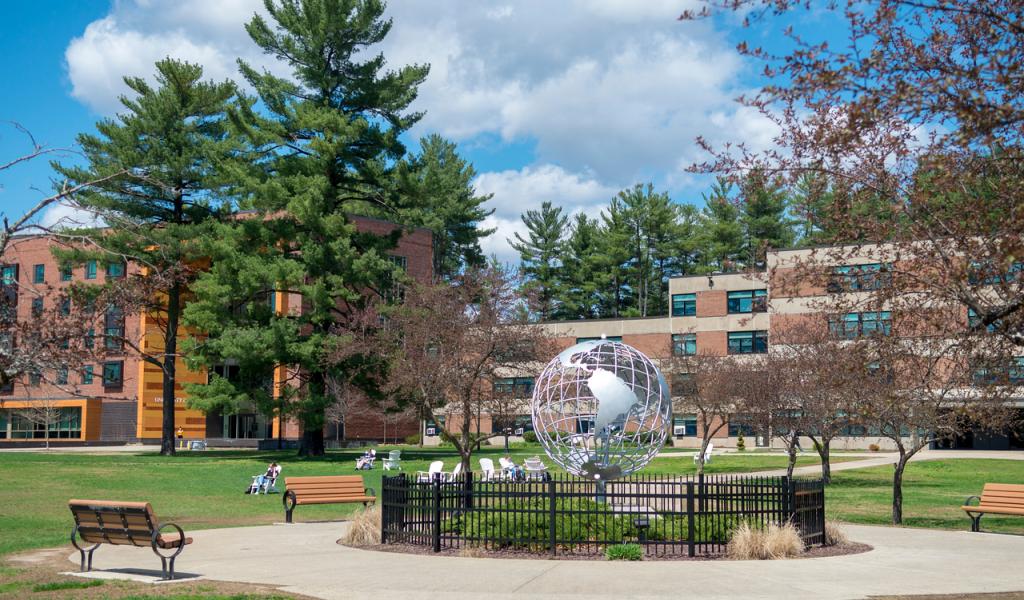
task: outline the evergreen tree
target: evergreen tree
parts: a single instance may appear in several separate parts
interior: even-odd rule
[[[401,271],[387,256],[399,235],[381,236],[358,231],[347,215],[369,202],[387,205],[393,202],[393,164],[406,153],[399,138],[421,115],[406,112],[429,69],[418,65],[385,72],[383,56],[366,53],[386,36],[392,24],[383,18],[384,4],[375,0],[265,0],[271,23],[256,14],[245,28],[261,49],[292,67],[292,77],[283,78],[239,62],[242,73],[257,94],[264,112],[253,111],[251,102],[244,103],[234,119],[250,141],[254,160],[240,165],[232,172],[238,191],[257,214],[225,228],[211,246],[214,263],[195,285],[197,299],[187,308],[187,321],[210,336],[195,343],[197,361],[209,366],[231,358],[254,377],[191,388],[196,401],[210,408],[254,387],[276,368],[286,379],[277,399],[277,414],[291,413],[303,428],[299,455],[323,455],[325,409],[335,401],[327,388],[340,381],[373,393],[374,354],[355,345],[369,289],[382,291]],[[273,309],[278,294],[289,300],[287,315]]]
[[[732,186],[725,178],[718,178],[708,194],[704,195],[705,205],[702,211],[698,236],[700,271],[704,273],[733,271],[737,269],[744,254],[744,230],[740,210],[731,198]]]
[[[456,145],[435,134],[420,139],[421,149],[419,155],[411,155],[401,162],[397,170],[397,182],[401,195],[396,218],[403,224],[430,229],[434,234],[434,275],[448,280],[468,267],[481,268],[486,264],[480,245],[480,240],[494,233],[495,229],[481,228],[480,223],[495,211],[483,207],[492,195],[476,195],[472,182],[476,175],[475,168],[458,155]],[[381,217],[394,219],[394,215],[385,212]]]
[[[614,318],[626,316],[639,316],[639,312],[636,308],[635,295],[629,284],[630,261],[633,255],[631,251],[631,243],[634,237],[632,226],[627,210],[619,196],[612,199],[606,211],[602,212],[602,218],[604,235],[601,240],[601,250],[598,265],[606,280],[606,290],[602,304],[602,314]]]
[[[565,242],[564,257],[563,280],[558,299],[558,308],[557,319],[579,319],[596,318],[601,316],[601,298],[606,286],[606,275],[600,268],[603,231],[598,220],[590,218],[585,213],[577,213],[573,218],[570,232]]]
[[[837,232],[835,228],[836,220],[829,214],[836,200],[834,192],[826,176],[818,173],[808,172],[799,178],[793,190],[792,209],[797,221],[798,244],[805,247],[826,243],[835,239]]]
[[[788,216],[788,194],[781,181],[759,170],[753,170],[746,176],[741,186],[742,212],[741,220],[744,231],[744,258],[748,267],[764,268],[766,253],[769,248],[783,248],[792,246],[795,238],[793,225]]]
[[[98,135],[82,134],[77,138],[86,160],[85,166],[56,165],[57,171],[71,182],[83,182],[113,176],[79,194],[78,201],[87,210],[95,211],[110,227],[102,237],[102,251],[91,256],[115,262],[128,260],[145,267],[152,278],[159,279],[163,288],[147,306],[159,330],[160,341],[142,344],[135,340],[113,340],[113,344],[126,343],[139,353],[143,361],[159,368],[162,374],[162,419],[161,454],[174,454],[175,414],[179,325],[183,303],[194,273],[193,266],[204,258],[203,240],[210,237],[214,226],[231,208],[221,202],[216,176],[226,160],[235,152],[235,143],[227,132],[227,107],[236,90],[231,83],[202,82],[202,67],[166,58],[156,64],[156,88],[139,77],[125,77],[125,82],[136,95],[120,99],[126,110],[115,118],[97,123]]]
[[[538,317],[543,320],[552,319],[556,313],[557,302],[560,292],[565,228],[569,217],[562,214],[562,207],[553,207],[550,201],[544,201],[540,210],[529,210],[520,217],[527,228],[527,240],[518,233],[508,240],[513,249],[519,252],[526,281],[525,288],[536,295]]]

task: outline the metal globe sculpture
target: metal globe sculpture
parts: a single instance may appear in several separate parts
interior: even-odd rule
[[[570,473],[602,482],[624,476],[639,470],[652,459],[663,445],[671,423],[671,397],[666,381],[654,363],[641,352],[623,343],[601,339],[578,343],[562,352],[546,366],[536,382],[532,400],[532,420],[535,434],[550,458]]]

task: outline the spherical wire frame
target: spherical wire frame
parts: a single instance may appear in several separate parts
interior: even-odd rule
[[[619,342],[603,340],[580,343],[549,362],[536,381],[531,407],[534,431],[548,456],[570,474],[601,480],[610,480],[638,471],[652,460],[664,444],[671,421],[671,397],[663,376],[651,360],[635,349]],[[637,397],[624,418],[598,432],[594,430],[600,403],[588,382],[599,369],[610,372],[625,383]],[[578,423],[590,421],[589,431],[577,432]]]

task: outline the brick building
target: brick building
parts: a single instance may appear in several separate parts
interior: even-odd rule
[[[759,273],[719,274],[672,278],[669,283],[670,304],[668,316],[658,317],[547,322],[539,325],[555,337],[560,348],[602,336],[631,345],[658,362],[674,355],[742,355],[768,352],[773,334],[820,311],[821,301],[831,292],[822,285],[800,282],[790,285],[797,263],[812,258],[812,249],[769,251],[766,271]],[[850,257],[842,264],[821,264],[834,282],[868,281],[884,267],[878,260],[878,248],[873,248],[861,257],[855,252],[835,254]],[[712,441],[718,447],[734,447],[741,432],[748,446],[773,444],[772,440],[762,432],[752,430],[746,420],[737,418],[719,430],[720,437]],[[1009,431],[998,435],[972,436],[954,443],[957,448],[1024,449],[1024,431]],[[673,418],[673,443],[678,446],[698,447],[703,432],[699,430],[699,420],[680,406]],[[517,425],[525,431],[530,428],[529,408],[525,400],[533,391],[533,374],[523,372],[497,382],[523,398],[524,411]],[[884,310],[844,315],[859,329],[889,331],[892,315]],[[864,432],[834,440],[834,450],[864,448],[874,444],[886,449],[892,444],[887,438]],[[480,427],[485,430],[492,426],[489,417],[482,415]],[[1016,402],[1024,422],[1024,400]],[[967,310],[963,309],[961,319],[967,324]],[[803,447],[811,448],[811,441],[805,438]]]
[[[52,443],[112,443],[129,442],[158,443],[161,435],[162,375],[158,367],[145,363],[136,355],[121,348],[105,348],[102,361],[87,371],[91,374],[72,374],[68,386],[56,386],[22,377],[0,390],[0,445],[10,445],[41,442],[43,429],[22,417],[18,412],[44,400],[61,411],[58,420],[49,430]],[[134,265],[103,265],[94,261],[63,271],[51,252],[55,241],[45,236],[22,236],[14,239],[0,260],[0,275],[5,292],[16,302],[16,318],[31,323],[34,303],[43,302],[49,307],[55,301],[53,292],[76,281],[101,283],[132,272]],[[250,409],[228,415],[188,409],[184,384],[206,382],[206,371],[189,371],[183,361],[177,362],[176,426],[183,428],[185,439],[204,439],[216,445],[254,445],[258,439],[278,437],[281,424]],[[420,431],[416,419],[387,417],[367,407],[357,407],[344,425],[330,426],[325,433],[326,439],[373,440],[401,437]],[[404,233],[391,255],[415,281],[429,281],[432,275],[432,233],[422,228]],[[126,339],[135,340],[148,351],[158,351],[162,342],[159,328],[152,315],[122,315],[119,325]],[[352,217],[357,229],[386,235],[399,227],[395,224],[371,218]],[[273,294],[274,309],[283,314],[302,310],[301,298],[287,294]],[[282,434],[286,440],[299,437],[298,424],[286,421]],[[287,367],[279,367],[274,374],[276,387],[285,384]],[[229,374],[232,365],[224,365],[222,375]]]

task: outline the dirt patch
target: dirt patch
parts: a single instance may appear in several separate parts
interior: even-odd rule
[[[58,548],[27,552],[10,556],[0,566],[0,599],[19,599],[30,597],[34,600],[83,599],[157,598],[171,596],[178,598],[216,599],[305,600],[313,600],[309,597],[284,592],[272,586],[206,580],[163,583],[157,585],[132,581],[83,578],[60,573],[76,570],[77,566],[66,558],[75,550],[69,548]]]
[[[429,546],[395,543],[389,544],[352,547],[362,550],[393,553],[399,553],[438,556],[498,559],[565,560],[606,560],[603,553],[585,553],[562,549],[554,556],[545,552],[533,552],[521,549],[488,549],[474,546],[468,550],[460,548],[447,548],[435,554]],[[852,542],[838,545],[813,547],[791,560],[829,557],[863,553],[873,549],[870,545]],[[689,557],[684,553],[675,554],[652,551],[645,554],[643,560],[650,561],[706,561],[731,560],[724,554],[702,554],[693,558]],[[338,540],[339,545],[347,545]]]

